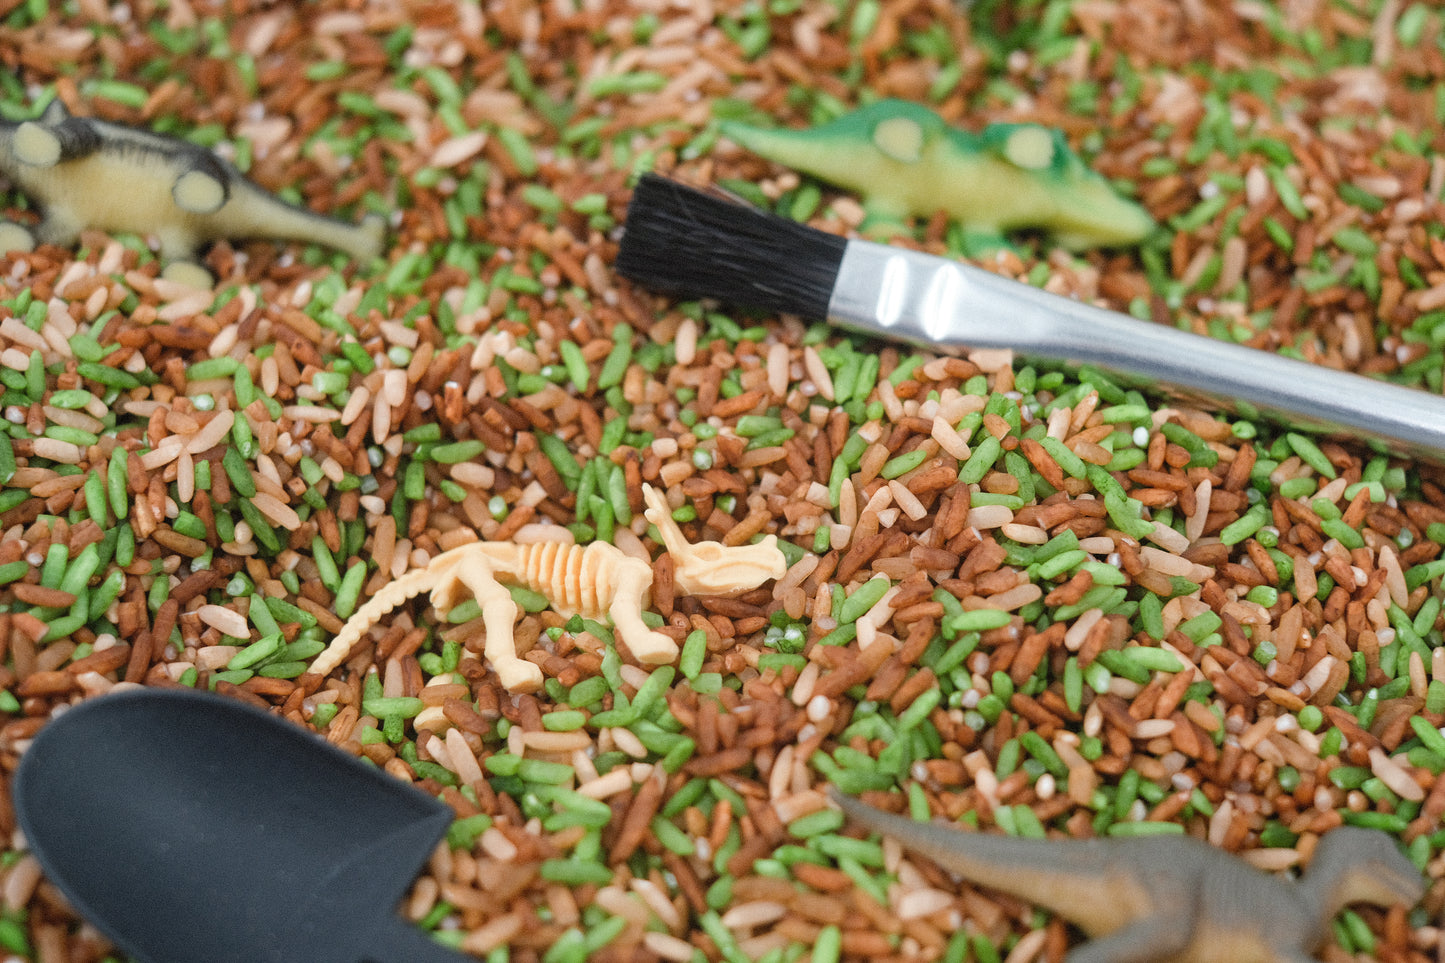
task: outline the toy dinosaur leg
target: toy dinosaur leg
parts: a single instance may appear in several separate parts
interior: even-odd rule
[[[468,588],[481,606],[486,635],[483,655],[491,664],[502,686],[509,691],[528,692],[537,690],[542,685],[542,673],[537,666],[518,657],[515,646],[514,625],[517,615],[517,607],[507,589],[497,581],[489,566],[482,559],[473,559],[465,566],[459,566],[452,576]]]
[[[208,269],[193,261],[172,261],[163,268],[161,275],[165,279],[191,288],[204,289],[212,287],[214,279]]]
[[[35,229],[34,234],[37,242],[41,244],[51,244],[62,247],[69,247],[77,241],[85,225],[73,214],[63,207],[53,206],[46,211],[45,216]]]
[[[210,272],[197,261],[196,241],[188,232],[171,230],[159,233],[162,257],[168,262],[160,274],[167,280],[191,287],[204,289],[213,286],[214,280]]]
[[[1170,958],[1188,948],[1193,936],[1192,921],[1187,912],[1174,916],[1162,914],[1147,917],[1116,932],[1091,940],[1068,953],[1064,963],[1147,963],[1151,961]]]
[[[650,584],[651,573],[649,569],[645,580],[629,570],[619,581],[614,592],[614,599],[608,610],[614,625],[634,657],[643,664],[662,664],[670,662],[678,655],[677,644],[668,636],[649,628],[641,617],[643,602]]]
[[[0,221],[0,253],[7,252],[28,252],[33,250],[36,244],[35,238],[29,229],[17,223],[6,221]]]

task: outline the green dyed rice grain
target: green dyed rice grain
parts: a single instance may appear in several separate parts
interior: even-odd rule
[[[69,615],[49,620],[48,628],[41,641],[46,642],[52,642],[70,635],[84,626],[87,619],[87,613]]]
[[[1090,556],[1082,550],[1065,551],[1038,565],[1037,573],[1038,577],[1043,580],[1053,579],[1073,570],[1077,566],[1089,560]]]
[[[118,521],[127,518],[129,505],[128,488],[128,452],[124,447],[118,446],[112,450],[107,467],[106,488],[112,512]]]
[[[49,588],[58,588],[63,577],[68,559],[68,548],[64,543],[56,542],[50,545],[41,569],[40,578],[40,585]]]
[[[283,647],[283,638],[277,634],[259,640],[240,650],[227,664],[227,670],[233,670],[250,669],[273,656]]]
[[[943,695],[942,690],[935,686],[921,692],[899,717],[897,727],[900,732],[907,732],[921,725],[939,704]]]
[[[656,708],[665,704],[665,696],[675,677],[676,671],[671,665],[662,665],[653,670],[637,692],[632,701],[632,707],[640,716],[647,716]]]
[[[551,462],[569,489],[575,491],[581,476],[581,468],[563,440],[550,433],[541,433],[537,438],[539,447]]]
[[[336,593],[333,604],[333,608],[338,617],[345,619],[349,617],[355,610],[366,575],[366,564],[358,560],[349,567]]]
[[[797,818],[787,825],[788,832],[797,838],[804,839],[830,833],[835,833],[843,827],[845,819],[841,811],[825,808]]]
[[[848,875],[856,887],[868,895],[880,905],[888,905],[887,889],[883,880],[876,876],[857,860],[846,857],[837,858],[838,868]]]
[[[1345,824],[1371,829],[1377,829],[1396,836],[1405,832],[1409,825],[1409,820],[1398,814],[1374,811],[1369,810],[1357,813],[1347,810],[1339,810],[1340,814]]]
[[[323,586],[333,593],[337,591],[341,583],[341,575],[334,558],[320,535],[313,536],[312,546],[313,560],[318,570],[318,574]]]
[[[42,436],[86,448],[99,442],[99,437],[93,433],[76,428],[60,425],[50,425],[45,430]]]
[[[1320,527],[1322,532],[1338,541],[1347,549],[1363,548],[1365,543],[1361,533],[1340,519],[1326,519],[1321,521]]]
[[[665,848],[681,856],[693,856],[697,850],[693,839],[667,819],[660,816],[654,816],[649,825],[656,840]]]
[[[1087,464],[1061,442],[1049,436],[1044,436],[1039,442],[1065,473],[1072,477],[1081,479],[1087,477]]]
[[[698,925],[712,941],[726,963],[753,963],[747,955],[741,950],[733,933],[724,925],[715,909],[711,909],[698,917]],[[713,893],[709,889],[709,906],[713,905],[711,897]],[[730,877],[722,877],[729,880],[730,887]],[[726,905],[725,901],[720,905]]]
[[[891,580],[886,576],[881,575],[873,577],[853,591],[843,602],[838,611],[838,622],[844,625],[853,623],[875,605],[887,592],[892,586]]]
[[[576,776],[572,765],[539,759],[523,758],[518,766],[517,775],[525,781],[559,785],[566,785]]]
[[[1175,654],[1166,650],[1143,646],[1131,646],[1120,651],[1123,657],[1136,666],[1145,670],[1169,673],[1176,673],[1182,671],[1184,667]]]
[[[992,435],[986,435],[971,452],[969,457],[960,470],[958,480],[967,484],[977,484],[991,469],[1002,452],[1001,442]]]
[[[830,834],[817,837],[813,840],[814,847],[824,854],[840,861],[847,859],[862,865],[880,869],[884,865],[882,847],[880,843],[843,836]]]
[[[684,641],[678,667],[686,679],[693,680],[697,678],[707,654],[707,636],[703,630],[698,629],[690,632]]]
[[[1212,611],[1206,611],[1178,625],[1177,629],[1182,632],[1198,645],[1205,637],[1219,629],[1223,623],[1221,617]]]
[[[104,529],[108,520],[105,484],[98,472],[90,471],[84,485],[85,506],[88,516],[98,526]]]
[[[810,963],[837,963],[841,956],[841,931],[837,925],[829,924],[821,929],[816,936]]]
[[[599,390],[604,390],[621,384],[622,379],[632,359],[632,328],[626,324],[618,324],[613,332],[614,347],[604,361],[598,376],[597,386]]]
[[[188,366],[185,373],[188,381],[194,382],[222,378],[229,378],[233,376],[239,366],[239,362],[234,358],[226,356],[215,358],[205,359]]]
[[[950,645],[939,657],[932,666],[936,674],[944,675],[956,668],[975,650],[979,642],[979,636],[975,631],[964,634]]]
[[[243,497],[248,499],[254,497],[257,491],[253,477],[244,457],[235,447],[227,447],[222,458],[222,465],[235,491]]]
[[[616,916],[610,916],[590,928],[584,936],[584,959],[590,958],[590,954],[594,953],[609,944],[620,935],[626,929],[628,922],[627,918]]]
[[[77,365],[76,372],[82,377],[109,387],[124,390],[130,390],[142,386],[140,379],[128,372],[99,363],[83,362]]]
[[[1445,680],[1435,679],[1430,682],[1427,688],[1427,693],[1425,705],[1425,710],[1430,713],[1437,714],[1445,713]]]
[[[100,565],[99,548],[93,543],[84,548],[76,558],[68,563],[59,585],[60,590],[79,596],[84,593],[90,579]]]
[[[1415,715],[1410,718],[1411,727],[1425,748],[1438,755],[1445,756],[1445,735],[1421,716]]]
[[[1335,468],[1313,440],[1302,434],[1294,432],[1290,432],[1285,435],[1285,439],[1290,449],[1321,476],[1333,480],[1336,476]]]
[[[1031,730],[1019,736],[1019,744],[1023,750],[1045,767],[1048,772],[1060,779],[1067,777],[1068,769],[1055,750],[1035,731]]]
[[[90,622],[102,616],[124,589],[126,576],[122,570],[114,569],[106,577],[101,584],[91,593],[85,621]]]
[[[957,632],[981,632],[1004,627],[1010,623],[1012,616],[1010,612],[994,609],[975,609],[952,617],[952,627]]]
[[[381,719],[394,718],[412,718],[422,711],[424,704],[420,698],[412,697],[386,697],[378,696],[364,699],[362,708],[365,713]]]
[[[1226,545],[1234,545],[1253,535],[1272,520],[1268,506],[1261,504],[1252,508],[1239,518],[1225,526],[1221,531],[1219,537],[1222,543]]]
[[[574,859],[549,859],[542,862],[538,869],[539,875],[546,880],[570,886],[581,886],[587,884],[603,885],[612,881],[613,873],[606,865],[597,862]]]
[[[12,443],[8,434],[0,433],[0,486],[7,483],[14,477],[17,467]]]
[[[254,592],[249,595],[248,617],[257,630],[260,637],[264,637],[281,634],[280,627],[266,603],[264,597]]]
[[[894,479],[919,467],[928,456],[927,448],[918,448],[893,458],[886,462],[880,470],[880,476],[885,479]]]
[[[437,445],[430,448],[428,454],[431,460],[444,464],[455,464],[472,461],[485,451],[485,446],[483,442],[472,439]]]

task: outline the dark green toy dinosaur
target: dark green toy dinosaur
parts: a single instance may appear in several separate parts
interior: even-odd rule
[[[33,232],[14,222],[0,221],[0,251],[29,250],[38,242],[64,246],[73,244],[84,228],[152,234],[159,238],[167,278],[206,287],[211,275],[196,262],[200,247],[221,238],[265,237],[328,245],[364,261],[379,254],[385,226],[376,218],[355,226],[284,202],[246,178],[233,165],[196,144],[124,125],[72,116],[57,99],[38,120],[0,124],[0,175],[39,204],[44,217]]]
[[[929,216],[940,210],[978,237],[1002,243],[1002,233],[1019,229],[1039,229],[1050,233],[1058,244],[1072,249],[1136,244],[1154,228],[1154,221],[1142,207],[1119,196],[1105,179],[1087,167],[1068,146],[1060,132],[1037,124],[993,124],[976,134],[950,127],[933,111],[910,102],[888,98],[826,124],[805,130],[759,128],[728,120],[720,124],[721,133],[753,152],[859,194],[869,217],[865,227],[901,227],[910,217]]]
[[[1417,903],[1425,889],[1421,875],[1384,832],[1345,826],[1330,832],[1318,843],[1308,872],[1296,884],[1264,872],[1200,840],[1178,835],[1094,840],[1037,840],[962,831],[937,823],[922,823],[879,810],[832,790],[831,795],[850,819],[870,830],[885,834],[971,882],[1010,894],[1047,909],[1072,922],[1093,939],[1069,952],[1066,963],[1316,963],[1312,955],[1328,938],[1333,917],[1348,903],[1363,902],[1384,906]]]

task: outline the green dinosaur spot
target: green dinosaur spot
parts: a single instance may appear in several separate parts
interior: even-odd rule
[[[873,139],[878,148],[890,157],[904,163],[914,163],[920,159],[924,140],[922,130],[916,122],[906,118],[891,118],[880,122],[874,130]]]

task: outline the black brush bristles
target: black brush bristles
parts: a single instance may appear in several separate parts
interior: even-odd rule
[[[647,174],[640,179],[630,203],[615,269],[619,274],[655,291],[690,298],[711,298],[733,305],[801,316],[811,320],[825,320],[847,240],[737,202],[710,195],[657,175]]]

